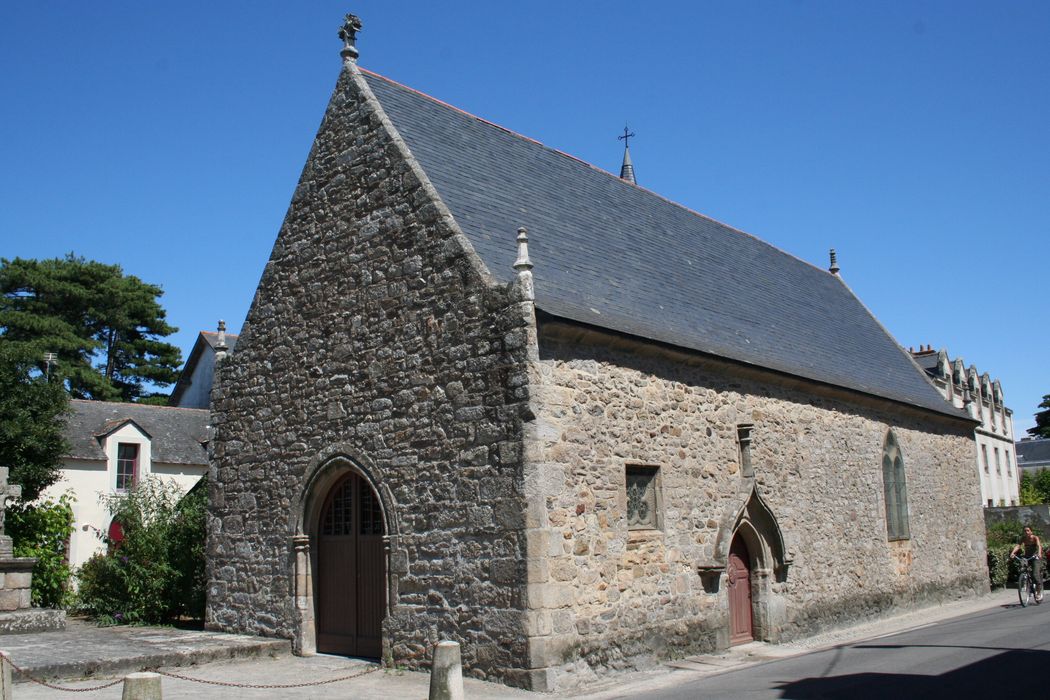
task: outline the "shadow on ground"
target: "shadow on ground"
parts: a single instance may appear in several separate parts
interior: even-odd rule
[[[1020,682],[1024,679],[1035,680],[1040,677],[1041,670],[1050,667],[1050,651],[1034,650],[1003,650],[1002,653],[939,675],[925,675],[882,673],[864,673],[804,679],[778,685],[782,698],[795,700],[821,698],[847,698],[854,700],[897,698],[922,698],[926,700],[945,698],[997,697],[1010,692],[1010,679]],[[855,648],[881,648],[908,649],[914,645],[860,645]],[[1038,686],[1025,684],[1020,694],[1028,695]],[[943,645],[943,648],[988,648]],[[926,649],[942,645],[917,645]]]

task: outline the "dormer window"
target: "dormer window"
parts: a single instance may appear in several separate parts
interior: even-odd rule
[[[132,443],[119,443],[117,454],[116,488],[117,492],[125,492],[136,486],[138,479],[139,453],[139,445]]]

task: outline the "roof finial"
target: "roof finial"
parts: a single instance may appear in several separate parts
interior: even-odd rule
[[[218,336],[215,348],[216,361],[225,358],[228,353],[228,346],[226,342],[226,325],[224,320],[218,320]]]
[[[518,280],[522,288],[523,294],[526,300],[533,301],[535,297],[532,273],[533,264],[529,258],[527,229],[521,226],[517,231],[518,256],[513,266],[518,275]]]
[[[355,15],[349,13],[344,17],[344,22],[338,33],[339,38],[345,43],[340,53],[345,63],[356,63],[359,53],[356,47],[356,33],[362,29],[362,23],[360,18]]]
[[[618,140],[624,140],[625,144],[625,149],[621,168],[620,179],[624,180],[633,184],[637,184],[635,177],[634,170],[629,151],[629,138],[636,137],[634,133],[630,131],[625,123],[624,132],[622,136],[617,136]]]
[[[830,263],[829,272],[835,275],[839,274],[840,269],[837,263],[837,257],[836,252],[833,247],[830,251]]]

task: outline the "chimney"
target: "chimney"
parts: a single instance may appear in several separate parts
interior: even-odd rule
[[[831,248],[829,252],[830,260],[829,272],[835,275],[839,274],[840,269],[837,263],[837,257],[835,249]]]

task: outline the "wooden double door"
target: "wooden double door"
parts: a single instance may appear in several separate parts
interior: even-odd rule
[[[317,652],[376,658],[380,657],[382,644],[382,623],[386,611],[384,529],[379,500],[370,485],[356,473],[351,473],[339,481],[330,491],[323,507],[318,525],[317,551]]]
[[[742,538],[738,534],[731,543],[727,569],[728,594],[730,625],[730,644],[735,645],[753,641],[752,586],[750,567],[750,557],[748,549]]]

